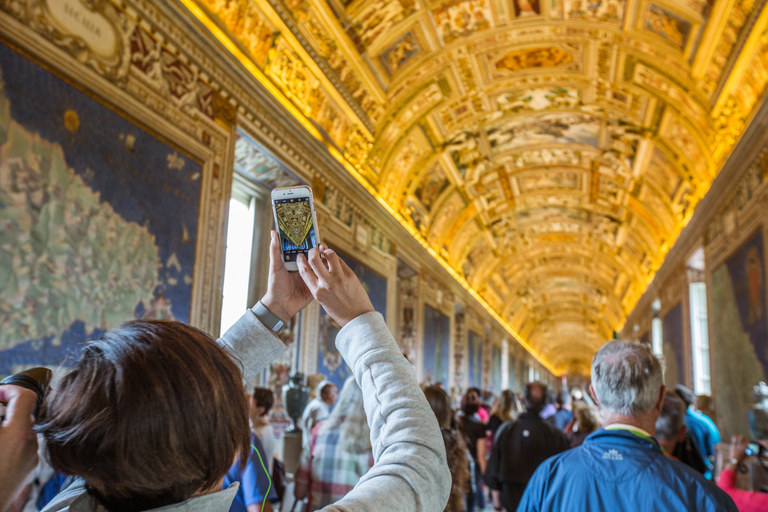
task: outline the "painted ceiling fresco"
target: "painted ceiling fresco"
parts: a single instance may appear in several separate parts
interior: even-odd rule
[[[752,0],[201,0],[181,0],[219,37],[237,42],[233,52],[287,107],[427,248],[546,361],[559,372],[586,368],[595,349],[619,330],[751,119],[768,80],[768,11]]]

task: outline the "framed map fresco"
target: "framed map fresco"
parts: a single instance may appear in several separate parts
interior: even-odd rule
[[[469,331],[468,336],[468,386],[482,388],[483,370],[483,337],[477,334],[473,331]]]
[[[429,306],[425,304],[424,317],[424,343],[423,350],[424,372],[424,381],[430,384],[442,383],[447,390],[450,386],[450,319]]]
[[[491,379],[492,391],[496,394],[500,393],[502,386],[502,348],[494,345],[491,352]]]
[[[517,361],[513,355],[508,355],[508,389],[515,391],[519,390],[518,386],[517,369]]]
[[[673,387],[677,384],[686,384],[684,364],[684,339],[683,310],[682,303],[679,303],[662,317],[662,330],[663,350],[666,368],[665,377],[665,381],[668,388]]]
[[[320,320],[320,334],[318,342],[318,365],[317,372],[323,374],[340,389],[347,378],[353,375],[351,370],[343,359],[336,347],[335,342],[340,327],[321,307]],[[375,310],[382,314],[386,320],[387,308],[387,280],[360,263],[340,252],[336,251],[347,264],[359,279],[368,295]]]
[[[9,374],[30,366],[69,364],[83,343],[127,320],[138,317],[189,321],[203,166],[173,146],[65,82],[7,46],[0,44],[0,312],[0,374]]]
[[[766,299],[764,236],[761,228],[755,233],[725,261],[711,273],[711,303],[718,306],[711,311],[712,331],[710,338],[710,346],[712,366],[712,375],[726,375],[728,377],[713,380],[715,397],[728,397],[728,400],[717,400],[718,424],[724,437],[748,431],[744,411],[752,402],[752,387],[768,377],[768,309]]]

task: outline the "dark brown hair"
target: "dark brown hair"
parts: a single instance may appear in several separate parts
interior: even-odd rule
[[[430,406],[437,418],[440,427],[450,429],[453,412],[451,406],[450,399],[446,392],[435,386],[429,386],[424,389],[424,393]]]
[[[464,508],[464,495],[469,491],[470,481],[469,463],[466,445],[460,435],[450,429],[453,412],[451,408],[450,399],[445,391],[435,386],[429,386],[424,389],[425,395],[441,427],[441,431],[446,451],[448,465],[452,476],[452,481],[450,497],[444,512],[462,512]]]
[[[255,387],[253,391],[253,397],[257,407],[263,407],[264,411],[263,415],[268,414],[272,407],[274,403],[274,394],[271,389],[259,387]]]
[[[126,323],[85,346],[76,367],[46,399],[39,416],[37,430],[46,440],[51,464],[56,471],[84,478],[90,492],[111,512],[152,509],[186,500],[197,491],[207,491],[217,485],[239,455],[248,453],[249,442],[248,407],[239,369],[226,353],[206,333],[182,323],[162,320],[140,320]]]

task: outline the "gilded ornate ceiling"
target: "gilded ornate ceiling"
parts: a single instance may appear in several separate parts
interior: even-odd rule
[[[768,80],[768,14],[763,1],[743,0],[362,0],[200,0],[181,0],[230,50],[346,167],[448,267],[557,371],[584,369],[597,346],[619,330],[747,125]]]

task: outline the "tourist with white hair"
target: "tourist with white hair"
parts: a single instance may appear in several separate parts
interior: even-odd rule
[[[616,340],[606,343],[594,356],[591,368],[592,378],[591,393],[601,408],[606,426],[587,437],[581,446],[550,458],[540,465],[530,481],[517,510],[529,512],[536,511],[642,512],[683,511],[712,512],[718,511],[737,512],[737,508],[729,496],[706,480],[703,476],[680,462],[665,456],[655,436],[656,421],[663,407],[666,392],[662,364],[646,344]]]

